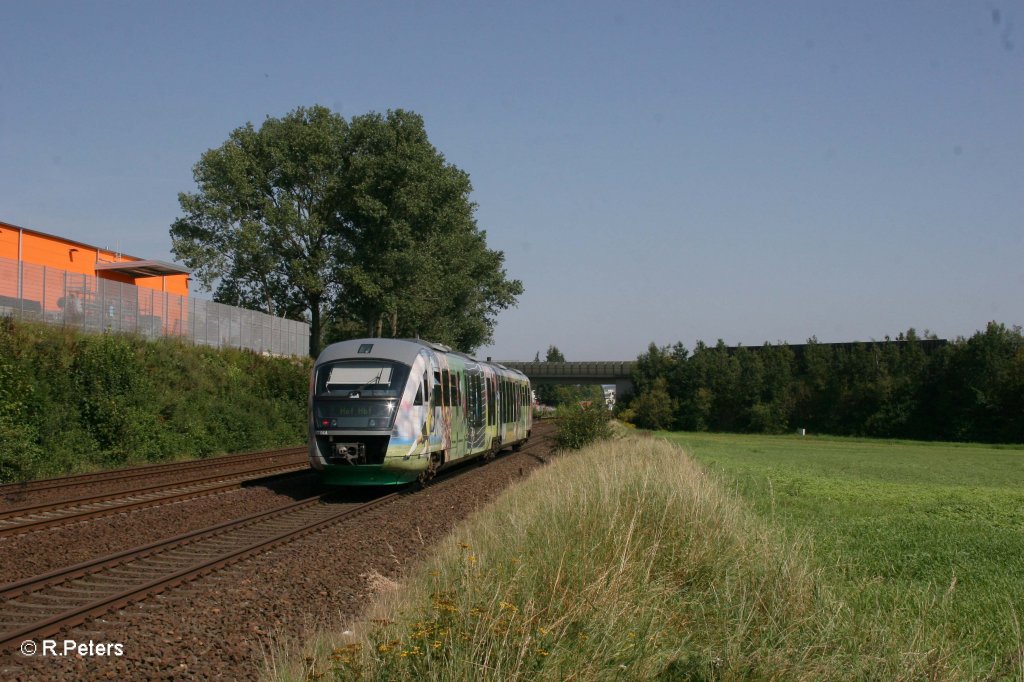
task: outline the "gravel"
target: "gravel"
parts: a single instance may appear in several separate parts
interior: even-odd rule
[[[283,477],[221,493],[103,517],[28,533],[0,538],[0,556],[5,557],[0,567],[0,585],[116,552],[147,544],[165,538],[278,507],[293,501],[314,495],[320,489],[313,474],[306,473],[298,476]]]
[[[198,580],[54,636],[60,648],[66,638],[81,643],[121,643],[122,656],[26,657],[16,653],[0,655],[0,678],[13,680],[92,679],[229,680],[254,678],[270,654],[284,644],[301,641],[315,627],[339,628],[357,618],[367,603],[375,581],[398,578],[411,569],[459,522],[513,483],[540,466],[552,455],[553,425],[540,423],[527,450],[506,454],[483,467],[469,466],[460,475],[440,481],[424,490]],[[148,535],[145,521],[131,519],[133,537],[123,539],[123,549],[171,534],[166,518],[177,512],[163,507],[144,511],[162,514],[158,525],[152,521],[154,537]],[[263,502],[281,493],[246,489],[222,510],[234,517],[248,513],[241,508],[257,496]],[[192,523],[192,513],[185,511],[177,523],[195,528],[228,518]],[[21,575],[39,571],[21,566],[27,560],[24,547],[18,558],[10,562]],[[115,531],[109,531],[106,542],[116,544]],[[183,510],[199,500],[180,504]],[[5,546],[0,544],[0,555],[7,556]]]
[[[171,465],[162,470],[151,472],[142,477],[79,482],[75,485],[49,489],[34,490],[30,487],[42,481],[29,482],[24,489],[16,485],[8,484],[0,487],[0,512],[15,508],[109,493],[130,492],[135,489],[158,485],[170,485],[212,476],[226,476],[252,468],[256,464],[271,465],[277,463],[284,464],[290,462],[303,463],[306,459],[306,454],[294,452],[295,448],[284,448],[279,450],[255,452],[245,459],[227,460],[218,464],[218,457],[201,460],[190,460]],[[213,465],[194,469],[183,468],[200,462]]]

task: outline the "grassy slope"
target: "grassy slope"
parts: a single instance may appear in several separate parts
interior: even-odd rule
[[[1020,675],[1020,619],[1024,618],[1024,448],[816,437],[703,434],[661,434],[689,449],[698,460],[724,473],[762,516],[812,538],[814,559],[837,594],[858,613],[903,613],[892,623],[908,632],[917,627],[927,646],[939,648],[972,677],[1015,670]]]
[[[0,483],[143,463],[303,443],[310,360],[274,358],[237,350],[197,347],[172,339],[149,340],[120,334],[83,334],[61,328],[0,319]]]
[[[961,679],[974,673],[964,660],[947,657],[948,641],[914,626],[918,604],[905,605],[895,614],[868,599],[845,605],[823,576],[836,573],[815,568],[806,548],[781,533],[675,447],[659,439],[634,437],[590,447],[559,459],[479,512],[399,589],[380,598],[355,636],[320,636],[303,657],[275,661],[269,675],[275,679],[465,680],[662,679]],[[718,445],[719,461],[727,460],[736,447],[725,440]],[[813,478],[805,471],[804,486]]]

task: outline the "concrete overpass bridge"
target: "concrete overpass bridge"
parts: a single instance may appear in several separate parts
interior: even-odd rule
[[[582,384],[591,384],[614,385],[617,397],[633,391],[633,386],[631,377],[635,361],[558,362],[519,362],[511,361],[500,363],[511,369],[515,369],[524,373],[534,385],[547,384],[569,385]]]

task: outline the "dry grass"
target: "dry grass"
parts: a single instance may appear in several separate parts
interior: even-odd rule
[[[919,647],[913,639],[893,640],[882,619],[854,614],[835,598],[810,567],[805,549],[766,526],[677,447],[660,440],[627,437],[593,446],[559,460],[510,491],[464,524],[399,590],[380,593],[366,621],[350,636],[322,637],[291,665],[274,665],[273,679],[480,680],[729,679],[957,679],[940,649]]]

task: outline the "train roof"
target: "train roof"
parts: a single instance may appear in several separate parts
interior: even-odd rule
[[[517,374],[526,378],[525,374],[515,369],[508,368],[498,363],[479,360],[464,353],[451,350],[448,346],[415,339],[364,338],[344,341],[329,345],[321,352],[316,361],[317,364],[348,358],[376,358],[396,361],[411,366],[422,349],[429,349],[441,353],[457,355],[474,363],[489,365],[500,369],[509,374]]]
[[[360,357],[386,359],[401,362],[411,366],[420,351],[425,348],[434,348],[431,344],[419,341],[399,339],[375,338],[366,338],[343,341],[329,345],[321,352],[317,359],[318,364],[324,362],[347,358],[356,358]]]

